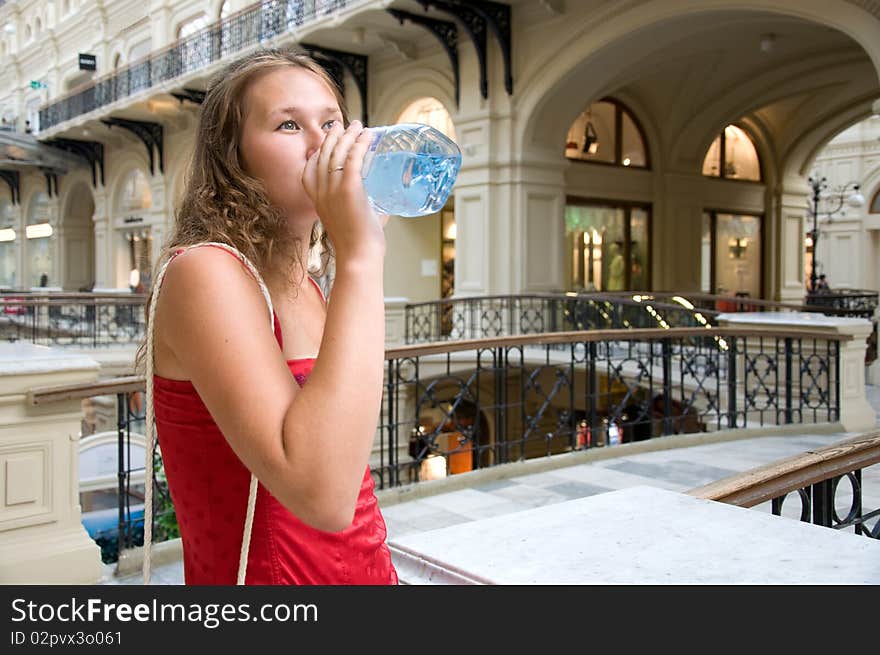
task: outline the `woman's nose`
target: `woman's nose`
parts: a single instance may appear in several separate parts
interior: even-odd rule
[[[308,159],[320,148],[326,136],[325,130],[312,128],[307,130],[308,146],[306,154]]]

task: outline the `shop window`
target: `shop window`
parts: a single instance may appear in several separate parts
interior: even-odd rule
[[[134,169],[128,174],[123,183],[120,200],[120,209],[124,212],[151,208],[151,192],[149,184],[145,174],[140,169]]]
[[[14,223],[14,210],[11,201],[3,198],[0,202],[0,287],[7,288],[15,288],[17,282],[15,269],[16,263],[16,240],[17,236]]]
[[[722,178],[755,181],[761,181],[761,166],[759,156],[752,140],[744,130],[734,125],[727,125],[715,139],[709,148],[704,159],[702,171],[703,175]]]
[[[637,168],[650,168],[649,157],[644,134],[634,115],[620,102],[608,97],[592,104],[572,123],[567,136],[565,147],[565,157],[574,160]]]
[[[605,291],[646,290],[650,289],[649,268],[649,238],[650,207],[628,203],[588,202],[570,201],[565,210],[565,225],[568,259],[567,266],[568,290]]]
[[[54,284],[50,277],[52,267],[50,242],[53,231],[49,218],[49,199],[47,194],[41,191],[36,193],[29,204],[25,231],[28,275],[27,284],[32,287],[45,287]]]
[[[762,216],[725,213],[710,210],[703,212],[701,268],[701,291],[724,296],[761,298],[763,261]]]

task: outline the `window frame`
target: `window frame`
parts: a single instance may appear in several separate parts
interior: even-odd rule
[[[708,175],[702,172],[709,151],[716,140],[712,140],[705,152],[700,164],[700,171],[702,176],[709,179],[715,179],[733,182],[755,184],[765,184],[765,175],[764,162],[753,135],[744,125],[735,122],[731,122],[724,125],[716,139],[720,136],[718,166],[719,164],[719,175]],[[755,152],[758,162],[759,180],[751,180],[739,178],[733,178],[725,176],[726,154],[726,135],[725,131],[728,126],[732,126],[741,130],[749,140]]]
[[[648,140],[641,122],[635,113],[623,102],[611,96],[605,96],[589,104],[581,113],[586,112],[594,103],[605,102],[614,105],[615,110],[614,119],[615,156],[615,162],[586,160],[578,158],[572,158],[564,155],[567,161],[578,163],[599,165],[632,170],[652,170],[652,162],[651,151]],[[630,117],[640,137],[645,155],[645,166],[627,166],[622,163],[623,116],[624,112]]]

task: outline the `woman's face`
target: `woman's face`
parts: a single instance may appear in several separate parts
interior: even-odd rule
[[[243,121],[240,150],[244,170],[250,175],[262,181],[271,202],[283,210],[289,219],[305,219],[308,228],[317,218],[313,205],[302,186],[302,172],[307,160],[321,145],[329,129],[336,122],[342,123],[343,118],[334,93],[322,79],[307,69],[289,66],[263,74],[249,84],[243,102]]]

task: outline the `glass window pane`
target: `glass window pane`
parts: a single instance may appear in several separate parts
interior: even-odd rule
[[[880,189],[875,194],[872,202],[870,206],[870,213],[880,213]]]
[[[16,246],[15,241],[2,241],[0,244],[0,286],[5,287],[16,287],[15,263],[16,257]]]
[[[40,286],[41,279],[44,274],[47,276],[47,285],[52,285],[53,281],[48,277],[51,270],[50,249],[50,237],[44,237],[42,238],[27,239],[27,247],[29,259],[29,278],[28,282],[30,286],[35,287]]]
[[[741,129],[732,125],[725,127],[725,172],[724,177],[734,179],[760,181],[760,167],[757,152],[749,136]]]
[[[613,103],[601,101],[593,104],[575,120],[570,129],[567,137],[565,153],[567,157],[587,161],[598,161],[610,163],[615,163],[615,116],[616,108]],[[589,137],[590,144],[586,145]],[[586,146],[587,152],[583,152]]]
[[[761,271],[761,239],[760,218],[756,216],[723,214],[718,214],[716,226],[715,270],[716,278],[716,293],[720,295],[747,295],[754,298],[760,297]]]
[[[569,274],[569,289],[606,290],[621,290],[625,288],[626,266],[623,256],[624,223],[625,213],[622,208],[593,205],[568,205],[565,211],[567,246],[570,255]]]
[[[711,242],[711,216],[708,212],[704,212],[702,218],[701,260],[701,285],[700,290],[704,293],[712,293],[711,282],[711,267],[712,263]]]
[[[704,160],[702,169],[703,175],[718,177],[720,177],[720,135],[712,143],[708,150]]]
[[[631,212],[631,219],[630,270],[631,274],[630,289],[635,290],[648,290],[648,222],[649,214],[647,210],[640,208],[633,208]]]
[[[625,166],[642,167],[647,166],[647,158],[645,145],[640,132],[630,115],[625,110],[622,115],[622,159],[621,164]]]
[[[127,176],[123,185],[121,203],[121,208],[122,212],[143,209],[147,209],[151,207],[151,191],[147,178],[139,169],[135,169]]]
[[[33,225],[49,222],[49,211],[48,206],[49,200],[48,195],[44,192],[40,191],[35,194],[28,207],[27,225]]]

